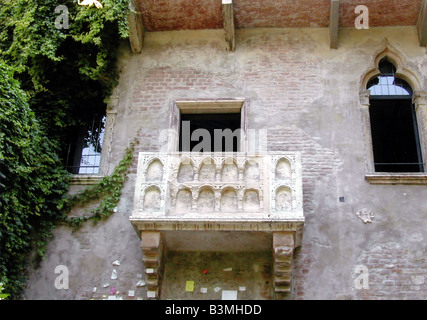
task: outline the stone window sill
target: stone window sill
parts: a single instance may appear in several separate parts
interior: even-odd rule
[[[102,175],[90,175],[74,174],[76,175],[72,175],[70,183],[72,185],[92,185],[96,184],[106,176]]]
[[[370,173],[365,175],[365,179],[372,184],[388,184],[395,185],[399,184],[406,185],[427,185],[427,173]]]

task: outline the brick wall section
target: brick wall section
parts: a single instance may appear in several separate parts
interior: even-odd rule
[[[233,0],[236,28],[260,28],[264,27],[289,28],[306,28],[313,27],[324,28],[328,27],[330,10],[330,0],[265,0],[261,2],[257,0]],[[223,27],[222,22],[221,1],[207,0],[137,0],[142,15],[143,23],[147,31],[218,29]],[[370,18],[370,27],[385,26],[402,26],[415,25],[417,20],[422,0],[340,0],[340,27],[354,27],[354,22],[357,15],[354,11],[357,5],[365,5],[369,8]]]
[[[373,0],[369,1],[363,0],[340,0],[340,26],[345,27],[354,27],[355,18],[359,15],[354,13],[356,5],[364,5],[368,7],[369,11],[369,27],[375,27],[387,25],[390,26],[398,26],[415,25],[417,21],[419,12],[421,7],[422,0],[406,0],[402,1],[398,0]]]
[[[312,244],[308,243],[304,243],[302,247],[296,249],[294,255],[294,264],[292,284],[292,295],[293,299],[298,300],[303,300],[306,292],[306,276],[310,271],[313,265],[315,259],[312,253]]]
[[[369,277],[369,288],[356,290],[356,298],[365,300],[416,299],[425,300],[427,297],[427,281],[426,276],[427,264],[427,260],[425,256],[416,246],[412,247],[403,246],[395,242],[388,242],[372,246],[362,253],[358,259],[358,265],[366,266]]]

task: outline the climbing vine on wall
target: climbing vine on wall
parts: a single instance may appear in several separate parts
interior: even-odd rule
[[[135,139],[126,150],[123,158],[115,168],[112,174],[103,178],[96,185],[88,187],[81,192],[69,198],[66,203],[65,206],[68,212],[77,205],[84,205],[92,201],[102,199],[96,208],[88,210],[86,215],[79,217],[69,217],[65,216],[63,221],[77,229],[79,227],[85,222],[89,220],[97,221],[112,214],[117,210],[117,206],[119,202],[124,184],[128,177],[128,171],[133,159],[133,154],[135,146],[139,141]]]
[[[57,154],[57,146],[44,134],[43,130],[29,106],[27,96],[20,86],[19,81],[12,78],[13,70],[0,60],[0,209],[0,282],[4,284],[4,292],[15,298],[22,288],[25,256],[30,248],[35,249],[39,255],[43,255],[47,241],[51,236],[51,230],[55,221],[61,215],[58,208],[63,206],[68,186],[68,175],[62,167]]]
[[[9,298],[19,298],[25,281],[25,265],[29,251],[35,249],[39,257],[44,254],[47,242],[52,235],[51,230],[58,221],[64,221],[64,211],[75,201],[85,199],[95,194],[104,196],[99,207],[92,215],[94,219],[111,214],[118,201],[126,177],[125,168],[131,160],[126,156],[113,173],[100,182],[99,186],[72,200],[67,199],[69,175],[63,168],[67,147],[77,128],[90,123],[94,115],[105,112],[107,99],[118,80],[116,65],[117,51],[121,40],[127,37],[128,0],[99,0],[103,7],[77,5],[77,0],[0,0],[0,179],[0,281],[3,285],[3,292],[10,294]],[[69,24],[63,28],[57,26],[61,14],[65,14]],[[81,223],[75,220],[70,222],[76,225]],[[58,6],[66,10],[58,11]]]
[[[120,40],[127,37],[128,0],[102,0],[102,8],[91,7],[78,5],[76,0],[1,0],[0,13],[0,56],[16,70],[15,77],[20,80],[22,88],[28,93],[30,106],[40,120],[41,125],[45,126],[50,137],[58,142],[64,153],[67,142],[75,127],[89,123],[92,119],[94,113],[102,114],[105,109],[105,103],[117,82],[116,57]],[[58,19],[65,14],[69,17],[67,27],[58,26]],[[55,11],[60,4],[67,11]]]

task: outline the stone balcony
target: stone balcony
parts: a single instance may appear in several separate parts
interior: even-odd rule
[[[162,259],[164,246],[170,250],[193,251],[244,251],[250,248],[258,250],[273,250],[275,263],[276,295],[289,293],[290,287],[291,258],[294,249],[300,245],[304,221],[303,208],[301,159],[299,153],[274,153],[250,155],[239,153],[224,154],[188,153],[139,153],[134,203],[134,210],[129,220],[141,237],[145,263],[157,270],[153,276],[151,297],[159,298],[159,282],[162,266]]]

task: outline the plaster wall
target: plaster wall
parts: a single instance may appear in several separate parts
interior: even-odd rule
[[[372,185],[365,180],[366,155],[361,107],[359,97],[361,78],[368,70],[376,54],[389,45],[395,48],[425,89],[427,69],[426,49],[419,46],[415,27],[388,27],[365,30],[343,29],[339,30],[339,46],[337,50],[330,50],[328,29],[237,29],[236,34],[236,52],[226,52],[222,30],[151,32],[145,33],[144,48],[141,54],[131,55],[127,42],[120,49],[120,82],[113,95],[107,113],[108,118],[101,171],[108,175],[120,160],[129,142],[136,136],[140,141],[135,152],[135,161],[116,214],[94,226],[90,222],[78,231],[58,226],[48,248],[45,260],[32,270],[25,295],[27,299],[107,299],[113,286],[120,292],[113,296],[128,299],[146,298],[145,287],[134,286],[145,273],[139,239],[128,218],[132,213],[137,151],[165,151],[167,140],[162,132],[169,128],[171,107],[176,100],[199,99],[244,98],[248,104],[247,124],[249,129],[267,129],[267,151],[299,151],[302,155],[305,224],[302,245],[295,253],[292,297],[298,299],[427,299],[427,201],[427,188],[423,185]],[[56,265],[66,265],[69,271],[69,289],[59,290],[54,287]],[[369,274],[369,289],[357,289],[357,266],[365,266]],[[362,208],[370,209],[375,214],[371,223],[364,223],[355,213]],[[250,298],[259,298],[262,285],[253,286],[254,277],[241,280],[248,287],[260,288]],[[173,261],[182,266],[189,257],[185,254],[175,254]],[[176,273],[171,278],[185,283],[187,275]],[[251,254],[242,255],[242,263],[248,263]],[[110,279],[114,268],[118,274],[117,279]],[[128,290],[135,290],[135,296],[129,297]],[[120,260],[120,266],[111,265],[114,260]],[[171,232],[169,241],[178,241]]]

